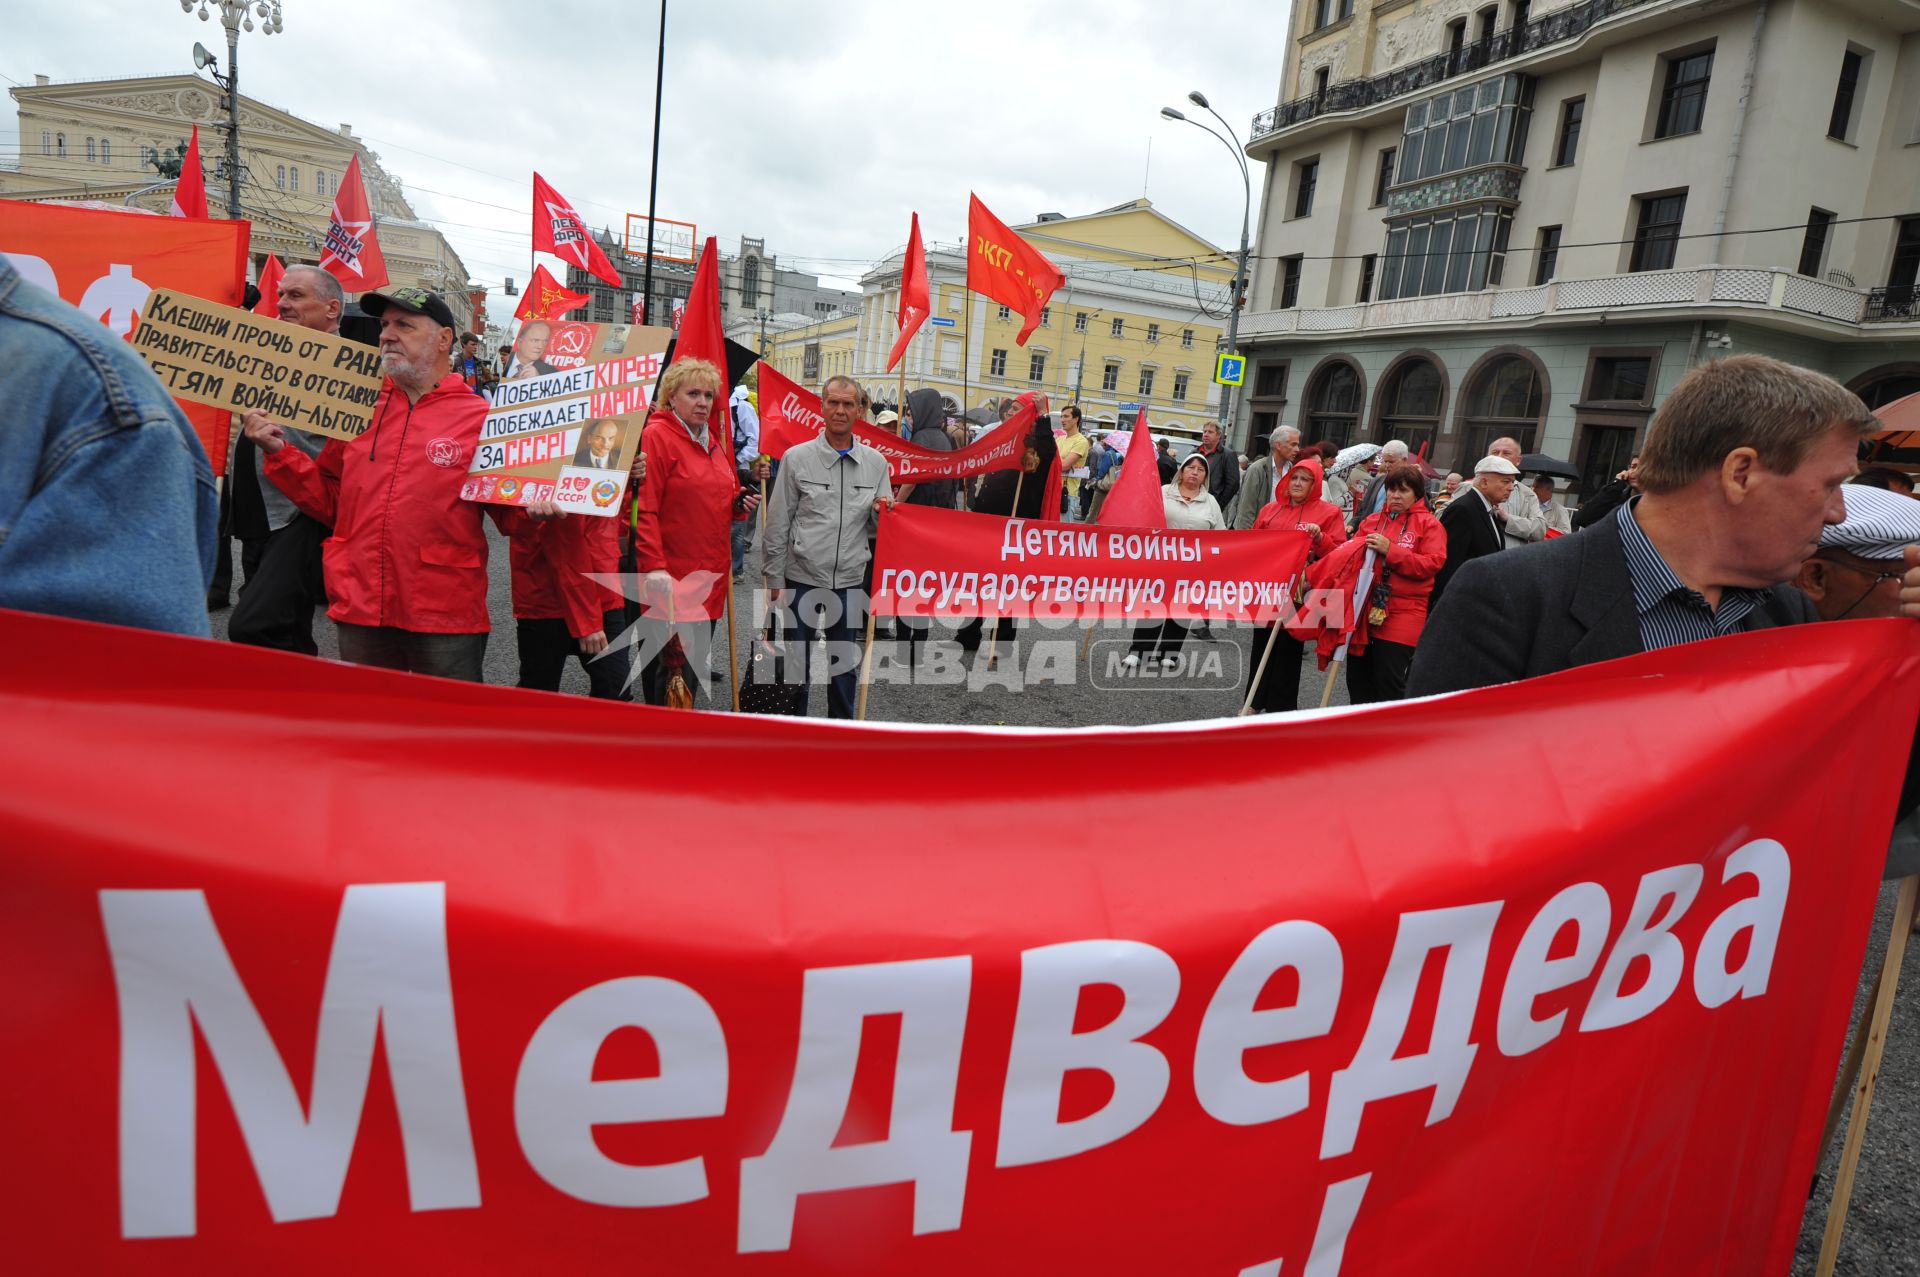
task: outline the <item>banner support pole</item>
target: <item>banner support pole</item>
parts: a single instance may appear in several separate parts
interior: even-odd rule
[[[1239,711],[1239,716],[1249,716],[1252,712],[1252,706],[1274,650],[1282,623],[1276,616],[1256,670],[1250,682],[1246,699]],[[1322,706],[1327,703],[1323,699]]]
[[[998,616],[991,617],[992,629],[988,638],[987,670],[995,669],[997,661],[997,642]],[[1010,520],[1019,517],[1019,504],[1024,482],[1025,473],[1024,464],[1016,479],[1016,486]]]
[[[876,628],[876,612],[871,600],[867,608],[864,647],[860,673],[857,709],[857,721],[865,721],[870,683],[870,675]]]
[[[1329,663],[1327,670],[1325,684],[1319,707],[1324,709],[1330,705],[1333,694],[1343,660],[1337,657]]]
[[[1902,964],[1920,890],[1920,874],[1902,879],[1890,934],[1881,969],[1859,1080],[1854,1090],[1854,1103],[1828,1214],[1815,1277],[1831,1277],[1836,1264],[1877,1077],[1879,1071]]]
[[[734,582],[730,573],[726,595],[726,626],[728,638],[729,658],[728,676],[731,690],[731,708],[734,713],[740,713],[740,681],[735,622]]]

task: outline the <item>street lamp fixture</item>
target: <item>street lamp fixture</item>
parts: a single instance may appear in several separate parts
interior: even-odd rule
[[[228,50],[227,73],[221,76],[217,58],[200,43],[195,43],[193,53],[196,69],[210,69],[215,82],[225,91],[228,117],[227,156],[228,182],[228,217],[237,220],[240,216],[240,198],[239,119],[237,81],[237,45],[241,30],[252,32],[255,28],[255,16],[259,17],[261,34],[268,35],[283,31],[281,0],[213,0],[226,32]],[[197,15],[203,21],[210,20],[209,0],[198,0]],[[195,12],[196,0],[178,0],[183,13]]]
[[[1163,107],[1160,113],[1163,118],[1189,124],[1214,136],[1233,156],[1243,180],[1243,221],[1234,282],[1230,301],[1226,345],[1228,353],[1237,353],[1237,335],[1240,307],[1245,294],[1250,227],[1251,199],[1250,171],[1239,138],[1227,121],[1212,109],[1205,95],[1197,90],[1188,93],[1188,101],[1210,113],[1225,131],[1225,135],[1205,123],[1191,119],[1173,107]],[[1229,439],[1232,416],[1232,386],[1222,384],[1218,420],[1222,439]]]

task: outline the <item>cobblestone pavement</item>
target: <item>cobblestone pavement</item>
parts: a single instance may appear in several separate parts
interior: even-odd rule
[[[1117,624],[1095,632],[1087,661],[1079,658],[1085,631],[1022,626],[1015,647],[986,671],[983,659],[961,674],[950,628],[936,627],[927,678],[911,683],[886,647],[877,648],[868,718],[878,721],[1055,727],[1138,725],[1234,715],[1242,701],[1248,667],[1259,659],[1247,630],[1220,630],[1221,638],[1189,638],[1185,649],[1191,669],[1171,678],[1117,678],[1109,667],[1125,651],[1126,630]],[[1920,1277],[1920,1071],[1920,990],[1917,970],[1895,1007],[1838,1266],[1841,1277]],[[487,682],[512,686],[517,670],[505,545],[489,525],[493,636],[486,655]],[[1821,1168],[1820,1184],[1803,1224],[1793,1275],[1812,1277],[1841,1141],[1837,1134]],[[1883,890],[1858,1001],[1863,1005],[1892,923],[1893,888]],[[757,566],[750,558],[748,582],[736,588],[737,636],[743,654],[749,642]],[[1310,656],[1302,668],[1301,705],[1318,705],[1324,684]],[[323,657],[338,655],[333,626],[317,613],[316,632]],[[562,692],[585,695],[588,681],[577,662],[569,662]],[[825,715],[825,686],[815,686],[810,713]],[[224,638],[228,611],[212,614],[215,637]],[[1344,684],[1336,686],[1333,705],[1347,704]],[[943,659],[948,669],[936,680],[929,671]],[[722,682],[714,689],[723,704],[729,693]]]

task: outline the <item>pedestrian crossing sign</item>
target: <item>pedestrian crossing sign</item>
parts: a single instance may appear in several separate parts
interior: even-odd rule
[[[1220,353],[1217,358],[1214,380],[1218,385],[1243,386],[1246,357],[1227,353]]]

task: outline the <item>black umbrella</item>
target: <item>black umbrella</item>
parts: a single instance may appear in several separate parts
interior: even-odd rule
[[[1519,470],[1525,474],[1542,474],[1577,481],[1581,478],[1580,472],[1570,463],[1542,453],[1529,453],[1522,456],[1519,463]]]
[[[963,416],[966,421],[973,424],[997,424],[1000,420],[1000,413],[994,408],[984,406],[968,410]]]

